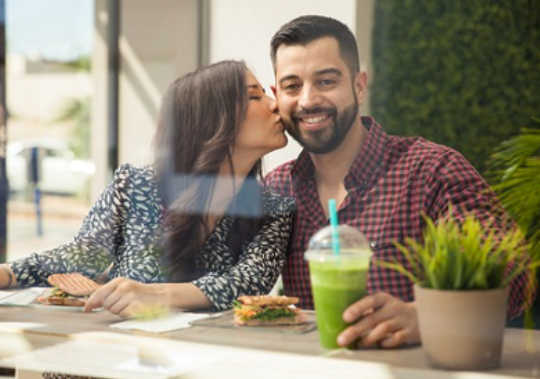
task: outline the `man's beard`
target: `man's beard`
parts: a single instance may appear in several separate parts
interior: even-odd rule
[[[336,107],[317,107],[292,114],[290,120],[282,119],[285,128],[290,135],[307,151],[314,154],[326,154],[332,152],[340,145],[351,128],[358,114],[358,102],[356,96],[354,102],[348,106],[338,115]],[[299,118],[309,115],[319,113],[327,113],[332,120],[332,124],[322,129],[311,131],[301,130],[299,126]]]

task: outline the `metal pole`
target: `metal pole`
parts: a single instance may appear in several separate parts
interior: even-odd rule
[[[210,15],[210,7],[209,0],[199,0],[197,3],[198,31],[198,38],[197,63],[198,67],[204,66],[209,64],[209,43],[210,27],[211,27],[209,19]]]
[[[6,54],[5,31],[5,23],[6,19],[5,14],[5,0],[0,0],[0,263],[6,262],[7,257],[7,205],[9,190],[6,167],[7,132],[6,91]]]
[[[36,232],[38,237],[43,237],[42,209],[41,204],[41,196],[40,181],[42,173],[41,172],[42,166],[41,168],[40,150],[36,147],[32,147],[30,150],[29,169],[30,173],[29,177],[29,181],[32,185],[34,193],[34,200],[36,215],[37,228]]]
[[[120,29],[120,0],[108,0],[108,27],[107,36],[108,58],[108,171],[109,181],[112,177],[114,172],[118,166],[119,156],[119,83],[120,61],[119,43]]]

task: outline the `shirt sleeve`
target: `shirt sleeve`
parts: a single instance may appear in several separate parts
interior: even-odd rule
[[[271,291],[276,282],[285,263],[287,247],[292,226],[293,212],[290,208],[289,210],[275,212],[266,219],[257,235],[244,247],[237,264],[228,269],[221,272],[212,272],[192,282],[196,286],[205,294],[214,305],[214,310],[220,311],[231,308],[234,300],[240,295],[255,295],[266,294]]]
[[[482,177],[462,155],[454,151],[450,150],[439,159],[435,164],[431,165],[428,182],[428,194],[426,207],[428,216],[433,219],[444,217],[448,214],[449,205],[451,204],[453,216],[458,220],[464,220],[467,215],[471,213],[485,226],[495,231],[495,236],[500,238],[518,227],[507,213],[491,188]],[[516,277],[510,284],[510,292],[507,310],[508,317],[513,318],[522,314],[527,304],[531,302],[531,297],[526,298],[527,288],[529,284],[528,274],[526,272]],[[522,259],[530,260],[530,255],[526,252]]]
[[[20,287],[43,286],[48,286],[47,280],[48,276],[58,273],[77,272],[93,279],[108,268],[116,252],[116,248],[123,232],[123,227],[125,216],[125,205],[119,200],[125,186],[125,179],[129,174],[130,166],[124,165],[116,171],[114,179],[101,194],[85,218],[78,233],[71,242],[60,246],[54,249],[39,253],[34,253],[27,257],[9,263]]]

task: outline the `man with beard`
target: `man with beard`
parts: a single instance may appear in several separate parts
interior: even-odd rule
[[[318,16],[302,16],[284,25],[271,40],[271,56],[276,78],[274,91],[286,130],[305,148],[296,160],[281,165],[265,177],[267,185],[283,194],[296,197],[297,212],[288,252],[288,260],[282,275],[286,295],[299,297],[301,308],[313,308],[308,266],[303,256],[310,238],[316,231],[329,224],[328,199],[337,199],[339,222],[358,228],[367,237],[376,260],[405,262],[405,258],[393,243],[402,242],[408,236],[421,242],[424,225],[423,213],[435,220],[447,216],[449,205],[453,207],[455,217],[462,218],[466,212],[472,212],[484,222],[494,217],[501,222],[501,233],[513,224],[502,222],[507,218],[488,185],[464,157],[452,149],[418,138],[407,138],[387,135],[372,117],[360,117],[359,106],[365,97],[367,86],[366,73],[361,71],[355,37],[344,24],[330,18]],[[412,282],[397,272],[371,264],[367,286],[369,295],[350,306],[342,315],[345,321],[353,324],[338,337],[338,345],[346,346],[361,338],[361,345],[390,348],[420,342]],[[523,311],[523,296],[526,279],[524,274],[512,282],[508,308],[509,317],[515,317]]]

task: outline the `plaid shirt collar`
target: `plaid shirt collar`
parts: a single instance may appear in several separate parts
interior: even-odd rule
[[[345,186],[349,191],[359,188],[365,189],[369,184],[376,171],[383,160],[385,150],[387,143],[388,137],[385,131],[375,122],[374,118],[373,117],[361,117],[362,124],[368,129],[368,135],[360,152],[353,163],[345,180]],[[314,177],[314,166],[311,158],[308,152],[304,149],[299,156],[292,169],[291,174],[294,179],[297,183],[308,183],[310,179]]]

